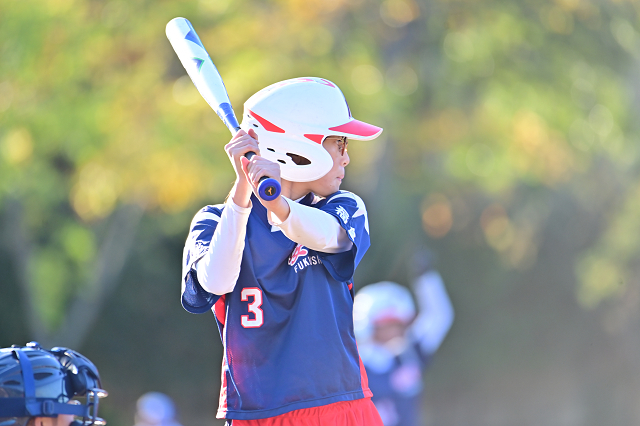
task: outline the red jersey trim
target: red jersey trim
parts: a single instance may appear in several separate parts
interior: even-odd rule
[[[365,397],[365,398],[369,398],[373,396],[373,394],[368,385],[368,379],[365,368],[362,361],[360,357],[359,356],[359,361],[361,376],[361,384],[363,393]]]
[[[214,314],[216,318],[220,323],[223,327],[225,325],[226,311],[226,307],[225,303],[226,295],[222,295],[216,302],[214,305]]]
[[[218,412],[227,412],[227,383],[226,374],[228,370],[226,360],[226,356],[224,356],[222,362],[222,368],[221,387],[219,401],[219,405]]]

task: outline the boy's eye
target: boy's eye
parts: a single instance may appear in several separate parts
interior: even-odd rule
[[[340,154],[343,155],[345,154],[347,148],[348,142],[346,138],[347,137],[344,137],[337,140],[336,141]]]

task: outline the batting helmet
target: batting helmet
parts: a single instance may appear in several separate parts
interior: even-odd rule
[[[413,299],[409,290],[405,287],[393,282],[384,281],[368,285],[359,290],[355,297],[353,310],[354,320],[354,330],[358,339],[363,340],[370,338],[374,324],[387,320],[394,320],[403,322],[408,324],[416,316],[416,309]]]
[[[0,349],[0,426],[25,426],[32,417],[56,417],[61,414],[72,415],[83,420],[73,422],[73,426],[106,425],[105,421],[97,416],[99,399],[107,396],[107,392],[101,389],[99,372],[92,362],[77,352],[66,348],[56,347],[49,350],[42,349],[37,342],[29,342],[26,347],[15,346]],[[86,396],[85,404],[70,400],[79,396]]]
[[[257,133],[261,156],[280,164],[282,178],[293,182],[307,182],[321,178],[332,169],[333,163],[331,156],[321,144],[327,136],[336,135],[358,140],[370,140],[379,136],[383,129],[357,120],[352,117],[349,107],[341,90],[329,80],[313,77],[304,77],[287,80],[273,84],[261,90],[249,98],[244,105],[242,129],[246,131],[253,129]]]

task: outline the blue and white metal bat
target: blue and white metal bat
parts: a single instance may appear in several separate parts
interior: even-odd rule
[[[173,48],[192,81],[201,95],[217,114],[234,136],[240,130],[240,126],[235,115],[227,92],[222,79],[218,71],[190,22],[186,18],[178,17],[171,20],[166,27],[166,34]],[[258,187],[259,196],[266,201],[271,201],[279,196],[281,189],[279,182],[275,179],[264,176],[260,180]],[[256,153],[248,152],[245,156],[249,159]]]

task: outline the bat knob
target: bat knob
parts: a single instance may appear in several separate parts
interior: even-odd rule
[[[280,195],[281,189],[279,182],[275,179],[264,176],[260,179],[258,187],[258,193],[261,198],[266,201],[272,201]]]

